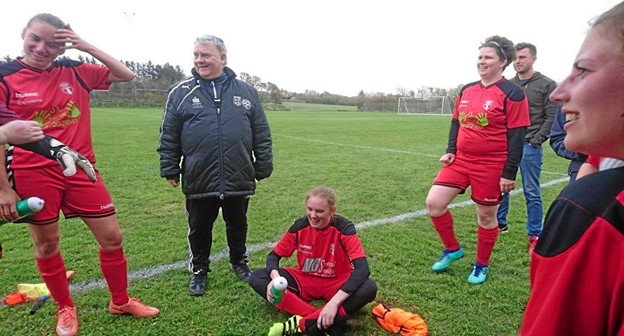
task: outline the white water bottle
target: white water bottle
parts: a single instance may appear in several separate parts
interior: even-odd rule
[[[30,197],[22,200],[16,203],[16,210],[17,208],[19,218],[22,218],[39,211],[43,208],[45,202],[41,199],[37,197]],[[8,223],[8,221],[0,220],[0,225]]]
[[[286,279],[285,278],[280,276],[280,277],[275,278],[272,282],[271,291],[271,293],[273,297],[273,301],[272,303],[276,305],[280,303],[282,299],[283,295],[284,292],[287,287],[288,283]]]

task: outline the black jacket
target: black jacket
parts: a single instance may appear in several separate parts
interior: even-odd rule
[[[226,67],[221,78],[211,81],[203,80],[193,68],[192,76],[173,85],[168,94],[160,132],[159,146],[157,150],[160,155],[160,176],[170,179],[175,179],[182,175],[182,190],[188,199],[195,199],[211,197],[245,196],[255,194],[256,181],[270,176],[273,168],[272,159],[272,144],[270,128],[257,91],[249,85],[235,78],[236,74],[230,69]],[[222,88],[220,92],[212,87],[215,83]]]

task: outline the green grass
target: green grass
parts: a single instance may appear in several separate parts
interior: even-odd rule
[[[338,191],[340,212],[357,224],[423,210],[426,194],[440,166],[437,160],[445,148],[449,122],[448,116],[401,116],[385,113],[366,113],[322,110],[316,106],[310,112],[302,105],[292,112],[267,112],[274,139],[274,174],[259,183],[249,209],[249,246],[276,241],[295,219],[303,214],[303,195],[316,185],[327,185]],[[476,221],[474,205],[453,209],[457,233],[468,254],[445,273],[433,274],[429,269],[441,252],[441,243],[427,216],[418,216],[385,225],[371,225],[359,230],[379,292],[376,300],[420,314],[429,326],[431,335],[517,335],[529,289],[524,198],[519,193],[511,198],[510,233],[500,237],[493,254],[490,277],[484,285],[470,285],[465,282],[475,255]],[[188,256],[183,194],[159,177],[159,164],[156,150],[162,109],[110,109],[93,110],[93,134],[99,169],[112,194],[124,234],[124,242],[130,272],[183,262]],[[130,293],[161,309],[159,317],[146,319],[113,316],[107,313],[109,295],[106,289],[98,288],[73,294],[80,318],[80,335],[264,335],[272,323],[289,318],[264,301],[245,283],[237,281],[225,258],[213,263],[206,295],[192,298],[187,291],[189,275],[183,267],[130,283]],[[41,283],[33,258],[32,244],[25,225],[6,225],[0,228],[0,236],[5,248],[5,257],[0,262],[0,296],[14,292],[18,283]],[[101,279],[96,242],[81,220],[62,221],[62,250],[68,269],[76,271],[73,285]],[[52,300],[33,316],[28,315],[29,305],[0,308],[0,335],[53,335],[55,304]],[[542,183],[564,177],[568,161],[558,158],[545,146]],[[387,335],[370,318],[371,303],[360,314],[351,335]],[[223,222],[219,218],[214,229],[213,255],[222,255],[227,248]],[[262,268],[269,250],[251,253],[251,269]],[[565,184],[542,188],[546,208]],[[468,195],[457,197],[457,202],[468,200]]]

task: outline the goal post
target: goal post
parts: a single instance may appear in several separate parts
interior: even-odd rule
[[[433,114],[452,114],[452,110],[449,97],[447,96],[433,96],[427,98],[405,97],[399,97],[398,102],[397,113],[400,115]]]

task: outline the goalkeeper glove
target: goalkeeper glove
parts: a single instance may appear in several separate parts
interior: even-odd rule
[[[73,176],[76,172],[76,165],[84,171],[90,180],[94,183],[97,181],[94,166],[82,155],[58,140],[56,138],[46,135],[45,138],[39,141],[26,144],[18,145],[20,147],[42,155],[50,159],[54,159],[61,165],[64,176]]]

